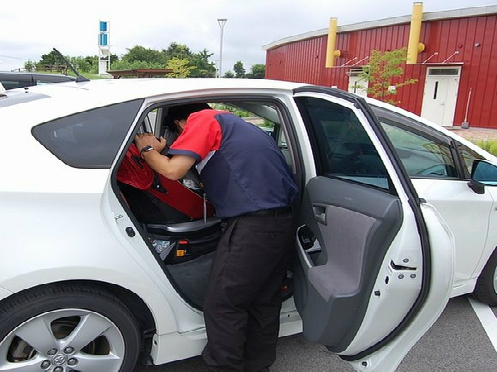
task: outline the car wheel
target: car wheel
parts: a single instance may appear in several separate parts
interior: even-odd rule
[[[17,295],[0,306],[0,370],[30,371],[34,370],[59,372],[72,371],[84,371],[127,372],[132,371],[136,363],[140,347],[140,336],[138,324],[131,313],[115,296],[93,287],[69,285],[61,286],[54,285]]]
[[[477,281],[476,286],[474,292],[474,296],[480,301],[493,307],[497,306],[497,248],[490,257],[488,261],[480,275]]]

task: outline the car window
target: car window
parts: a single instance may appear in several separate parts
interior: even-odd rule
[[[233,97],[228,103],[224,100],[216,101],[202,102],[207,104],[214,109],[231,112],[246,121],[258,127],[274,139],[277,143],[287,162],[291,169],[295,169],[290,147],[288,145],[281,118],[281,110],[273,99],[269,102],[267,98],[258,98],[258,100],[251,100],[241,99]],[[169,143],[175,140],[178,135],[173,135],[164,127],[158,131],[154,131],[166,137]],[[167,107],[156,108],[157,114],[163,120],[165,115],[167,115]],[[150,111],[145,119],[145,122],[150,121],[154,122],[155,119],[150,119],[151,114],[157,115]]]
[[[0,81],[6,90],[44,84],[65,82],[77,80],[73,77],[64,75],[48,74],[15,73],[15,72],[8,73],[0,72]]]
[[[410,177],[417,178],[457,178],[457,172],[451,152],[450,148],[447,144],[438,142],[434,140],[412,132],[403,128],[397,127],[391,122],[387,122],[381,119],[381,123],[387,135],[393,144],[400,158]]]
[[[289,166],[293,169],[289,146],[288,146],[285,134],[282,127],[278,108],[272,103],[264,101],[237,101],[239,102],[223,103],[209,103],[210,106],[217,109],[231,112],[248,122],[253,124],[259,127],[269,135],[275,139]]]
[[[36,75],[34,78],[36,85],[41,85],[45,84],[58,83],[65,82],[74,81],[75,79],[68,76],[64,76],[50,75],[46,74],[48,75]]]
[[[484,157],[468,147],[460,143],[457,143],[457,148],[461,158],[463,165],[464,179],[471,179],[471,171],[474,160],[484,159]]]
[[[361,123],[352,110],[337,104],[321,99],[307,97],[296,99],[311,137],[318,174],[324,176],[332,178],[339,178],[381,188],[388,191],[391,184],[385,167],[376,149]]]
[[[6,90],[31,86],[33,85],[31,76],[29,75],[21,75],[17,76],[9,75],[3,75],[1,76],[0,77],[0,81]]]
[[[427,130],[426,132],[421,128],[421,124],[411,119],[392,112],[391,114],[385,109],[373,108],[382,126],[393,145],[408,174],[412,178],[458,178],[457,170],[449,141],[439,137]]]
[[[41,124],[33,128],[32,132],[36,139],[61,160],[68,165],[78,168],[110,168],[112,163],[142,104],[142,99],[104,107],[61,118]]]

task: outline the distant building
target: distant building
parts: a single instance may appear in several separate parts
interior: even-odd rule
[[[405,64],[404,69],[404,79],[417,78],[418,83],[399,88],[395,99],[401,102],[399,106],[444,126],[451,127],[469,123],[471,127],[492,128],[497,129],[497,5],[439,12],[423,13],[418,40],[425,49],[418,53],[413,64]],[[359,73],[363,66],[367,66],[371,50],[385,51],[399,49],[408,46],[413,16],[403,16],[337,27],[336,34],[331,35],[331,28],[286,38],[266,45],[266,78],[331,86],[363,94],[357,83]],[[340,57],[332,57],[334,67],[325,67],[329,34],[336,41],[335,48],[340,51]]]
[[[110,50],[110,27],[109,22],[105,21],[99,21],[98,45],[99,49],[99,56],[98,73],[101,75],[105,75],[110,68],[111,51]]]

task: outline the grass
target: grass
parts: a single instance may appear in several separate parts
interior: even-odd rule
[[[478,146],[490,153],[496,156],[497,156],[497,140],[473,140],[469,140],[474,143]]]

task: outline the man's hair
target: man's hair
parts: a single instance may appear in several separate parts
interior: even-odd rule
[[[175,120],[186,120],[189,116],[192,113],[206,109],[212,109],[207,103],[194,103],[190,104],[169,107],[167,115],[164,119],[164,123],[171,131],[175,132],[177,131],[176,127],[174,123]]]

